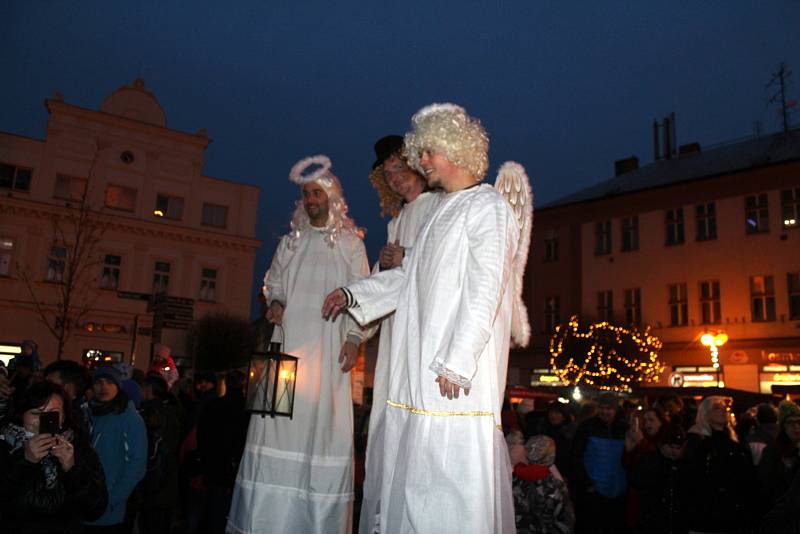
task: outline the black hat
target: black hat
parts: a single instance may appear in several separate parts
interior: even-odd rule
[[[372,169],[374,169],[380,165],[393,154],[402,149],[404,141],[403,136],[397,135],[389,135],[380,139],[375,143],[374,148],[377,160],[372,164]]]

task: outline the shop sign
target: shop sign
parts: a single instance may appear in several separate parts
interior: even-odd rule
[[[793,363],[800,362],[800,352],[770,352],[762,350],[761,353],[761,358],[763,362],[789,363]]]

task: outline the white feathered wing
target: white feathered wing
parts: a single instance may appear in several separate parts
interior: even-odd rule
[[[512,263],[513,273],[512,279],[514,300],[512,314],[511,336],[513,345],[524,347],[528,345],[531,331],[529,322],[527,309],[522,299],[523,285],[523,278],[527,262],[532,232],[533,220],[533,195],[529,179],[523,166],[513,161],[507,161],[500,167],[494,186],[507,200],[514,214],[520,229],[519,240],[517,251]]]

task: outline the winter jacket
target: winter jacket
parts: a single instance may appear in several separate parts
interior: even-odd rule
[[[212,400],[200,416],[197,433],[198,447],[201,471],[205,484],[233,488],[239,464],[246,442],[249,415],[245,410],[245,399],[242,391],[230,391],[223,397]]]
[[[48,456],[38,463],[32,463],[26,460],[24,454],[24,443],[27,439],[22,428],[8,423],[0,432],[0,531],[9,534],[61,533],[66,534],[83,532],[83,521],[98,518],[106,507],[107,497],[104,474],[99,459],[86,438],[73,442],[75,465],[65,473],[56,457]]]
[[[744,445],[732,440],[727,430],[720,431],[714,430],[710,436],[705,436],[692,432],[688,435],[685,456],[689,478],[688,520],[690,529],[705,532],[748,532],[753,525],[756,500],[757,481],[749,449]]]
[[[89,524],[98,526],[115,525],[123,522],[125,517],[126,501],[139,481],[144,477],[147,459],[147,436],[144,422],[123,392],[119,391],[118,398],[110,402],[121,405],[109,413],[102,414],[93,403],[92,426],[92,443],[99,457],[105,472],[108,491],[108,505],[102,516]],[[126,401],[121,404],[120,399]]]
[[[662,455],[660,451],[656,450],[642,455],[632,468],[630,475],[631,486],[638,491],[638,514],[635,526],[638,532],[658,534],[676,534],[688,532],[686,517],[687,498],[689,493],[687,468],[683,460],[672,460]]]
[[[574,511],[566,484],[561,480],[554,477],[547,466],[534,464],[518,464],[514,467],[512,485],[513,491],[516,525],[518,534],[569,534],[573,532],[575,520]]]
[[[757,471],[760,485],[760,515],[764,514],[773,508],[778,500],[787,492],[800,471],[800,458],[795,451],[794,457],[783,458],[777,446],[773,443],[764,449]]]
[[[146,400],[142,402],[140,413],[144,419],[147,430],[148,446],[147,472],[140,485],[143,492],[142,508],[170,509],[178,505],[178,454],[180,442],[180,424],[178,413],[177,401],[171,396],[166,400]]]
[[[582,423],[577,430],[573,443],[573,482],[575,487],[585,491],[594,490],[600,495],[607,498],[616,498],[622,496],[626,489],[626,473],[622,464],[626,426],[624,422],[616,420],[609,425],[595,415]]]

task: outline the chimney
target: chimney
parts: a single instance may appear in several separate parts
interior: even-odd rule
[[[681,158],[690,156],[701,152],[701,148],[699,142],[693,142],[688,144],[680,145],[678,150],[679,156]]]
[[[615,167],[615,176],[619,176],[625,174],[634,170],[638,169],[638,158],[635,156],[630,156],[630,157],[623,159],[615,161],[614,165]]]

